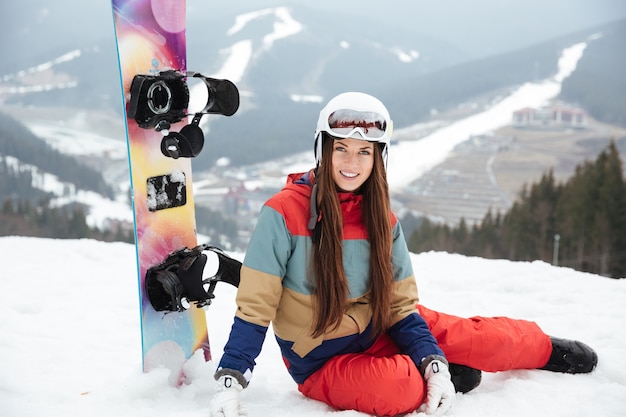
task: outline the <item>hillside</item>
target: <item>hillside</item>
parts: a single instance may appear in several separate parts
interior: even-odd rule
[[[562,100],[577,104],[588,111],[593,117],[602,122],[626,127],[626,100],[624,96],[626,89],[626,53],[615,53],[626,48],[626,20],[622,20],[613,24],[600,28],[596,38],[590,43],[590,47],[581,60],[576,72],[563,83]]]
[[[92,191],[106,197],[112,198],[115,193],[112,187],[107,184],[100,173],[75,158],[52,148],[34,134],[22,123],[0,111],[0,173],[0,196],[35,201],[42,197],[53,195],[51,187],[56,181],[57,185],[56,196],[71,194],[81,190]]]
[[[490,134],[477,136],[457,146],[445,161],[430,170],[406,188],[404,192],[396,197],[404,209],[425,215],[436,220],[455,225],[463,218],[471,225],[481,221],[488,211],[504,213],[509,210],[524,186],[537,182],[545,172],[552,170],[557,181],[563,182],[572,176],[577,165],[594,159],[608,144],[611,139],[615,141],[624,161],[626,161],[626,129],[591,120],[587,129],[534,129],[506,126]]]

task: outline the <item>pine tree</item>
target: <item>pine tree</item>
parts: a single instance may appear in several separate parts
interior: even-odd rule
[[[599,260],[596,268],[600,274],[610,276],[626,276],[626,270],[623,258],[626,254],[622,253],[624,238],[626,231],[626,202],[625,183],[622,173],[622,166],[615,143],[611,141],[607,150],[599,156],[597,162],[598,189],[597,210],[595,214],[593,240],[598,252]]]
[[[10,214],[8,215],[14,214],[14,209],[13,204],[10,198],[5,198],[4,202],[3,203],[2,213],[5,214]]]
[[[595,192],[594,166],[589,162],[585,162],[576,167],[575,174],[564,185],[556,205],[557,229],[561,237],[560,244],[561,258],[565,259],[560,264],[584,271],[589,271],[590,265],[585,255],[589,249],[589,238],[591,231],[591,225],[593,221],[593,208],[596,197]]]

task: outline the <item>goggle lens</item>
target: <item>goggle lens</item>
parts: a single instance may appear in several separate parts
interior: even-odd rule
[[[359,111],[348,109],[340,109],[330,114],[328,120],[330,132],[334,136],[346,138],[351,136],[357,129],[365,138],[374,140],[379,139],[384,136],[387,128],[387,122],[384,116],[375,112]]]

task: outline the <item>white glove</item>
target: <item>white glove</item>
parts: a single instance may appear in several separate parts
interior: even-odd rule
[[[233,377],[229,375],[221,375],[217,381],[217,392],[211,402],[210,407],[211,417],[232,417],[247,416],[247,410],[239,403],[239,394],[243,389],[242,385]]]
[[[427,385],[427,398],[425,403],[420,407],[420,411],[424,411],[427,415],[442,416],[452,407],[456,396],[454,386],[451,380],[451,375],[447,365],[443,362],[439,360],[432,360],[427,366],[424,373],[424,378]]]

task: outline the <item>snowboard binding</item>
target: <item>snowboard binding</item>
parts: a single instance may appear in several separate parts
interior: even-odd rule
[[[238,288],[240,277],[241,262],[230,257],[217,247],[204,244],[191,249],[185,247],[170,254],[162,263],[149,269],[146,274],[145,281],[145,290],[151,304],[156,311],[181,312],[190,308],[193,303],[198,308],[204,308],[209,306],[215,297],[214,291],[218,282],[225,282]],[[219,262],[218,269],[214,276],[207,278],[202,277],[207,260],[207,256],[203,251],[210,251],[216,254]]]
[[[219,114],[231,117],[239,108],[239,93],[237,88],[230,80],[210,78],[196,72],[188,72],[184,73],[173,70],[166,70],[154,75],[137,75],[133,78],[130,89],[130,99],[128,107],[128,117],[135,119],[139,127],[146,129],[154,129],[163,134],[161,149],[163,155],[176,159],[180,157],[192,158],[198,155],[204,146],[204,134],[199,125],[201,119],[204,114]],[[208,90],[208,99],[201,111],[195,113],[191,123],[185,126],[178,132],[170,131],[171,125],[180,121],[189,115],[187,111],[190,98],[190,92],[186,80],[189,77],[201,79]]]

